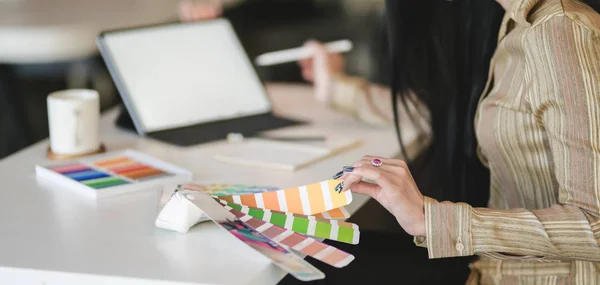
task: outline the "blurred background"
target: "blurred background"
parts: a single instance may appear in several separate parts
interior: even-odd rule
[[[105,111],[120,104],[121,100],[96,46],[96,38],[102,31],[147,25],[187,21],[198,21],[220,17],[229,18],[251,60],[262,53],[301,46],[309,40],[325,42],[349,38],[353,43],[352,51],[344,54],[346,74],[360,77],[389,87],[387,40],[383,0],[118,0],[0,0],[0,160],[48,136],[48,128],[46,98],[49,93],[68,88],[89,88],[97,90],[101,97],[101,110]],[[358,259],[344,271],[325,267],[312,261],[333,280],[346,280],[358,276],[397,280],[399,268],[411,273],[401,276],[406,284],[437,284],[463,284],[469,270],[466,265],[467,259],[446,259],[428,260],[425,249],[413,246],[412,237],[402,231],[394,217],[374,201],[370,201],[350,220],[361,226],[361,247],[336,244],[338,248],[353,253]],[[257,68],[260,78],[266,82],[306,83],[296,62]],[[433,181],[427,171],[415,172],[415,179],[420,183]],[[296,284],[297,280],[288,276],[280,284]],[[209,9],[194,9],[209,3]]]
[[[347,74],[360,76],[375,82],[387,85],[386,46],[385,23],[382,0],[194,0],[190,1],[166,0],[0,0],[0,159],[9,155],[48,136],[46,97],[50,92],[67,88],[90,88],[98,90],[101,96],[101,106],[103,111],[120,103],[120,99],[96,47],[96,38],[101,31],[154,24],[208,19],[212,17],[225,17],[231,21],[251,59],[265,52],[301,46],[308,40],[312,39],[324,42],[342,39],[351,39],[355,48],[345,55]],[[297,62],[258,68],[259,75],[265,82],[303,82]],[[191,5],[213,4],[219,2],[213,13],[199,15],[198,9],[192,11],[184,10]]]

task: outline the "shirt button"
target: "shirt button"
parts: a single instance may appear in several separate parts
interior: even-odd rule
[[[457,243],[455,247],[457,251],[462,252],[464,249],[464,245],[461,243]]]
[[[457,242],[455,246],[455,248],[457,251],[462,253],[462,252],[464,249],[464,245],[463,245],[461,237],[458,237]]]

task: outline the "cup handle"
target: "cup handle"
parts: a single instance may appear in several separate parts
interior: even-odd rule
[[[75,119],[75,147],[79,147],[81,140],[80,140],[79,123],[80,110],[79,109],[75,109],[74,111]]]

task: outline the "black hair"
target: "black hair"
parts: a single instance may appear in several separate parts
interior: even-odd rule
[[[427,153],[433,161],[439,193],[423,193],[438,199],[467,202],[474,206],[486,206],[489,195],[489,170],[479,161],[476,151],[477,144],[474,129],[474,119],[476,107],[487,80],[490,62],[497,45],[498,34],[504,11],[495,0],[422,0],[414,1],[386,0],[386,12],[391,62],[391,80],[392,102],[396,119],[396,130],[401,147],[402,141],[398,120],[398,100],[404,103],[413,98],[407,94],[413,93],[428,107],[433,135],[430,149]],[[600,0],[589,0],[584,2],[599,12]],[[408,161],[409,166],[413,167],[412,161]]]

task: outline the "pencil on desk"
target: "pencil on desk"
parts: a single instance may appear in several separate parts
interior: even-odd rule
[[[303,136],[305,137],[299,136],[259,136],[259,138],[272,140],[283,141],[326,141],[328,137],[324,136]]]

